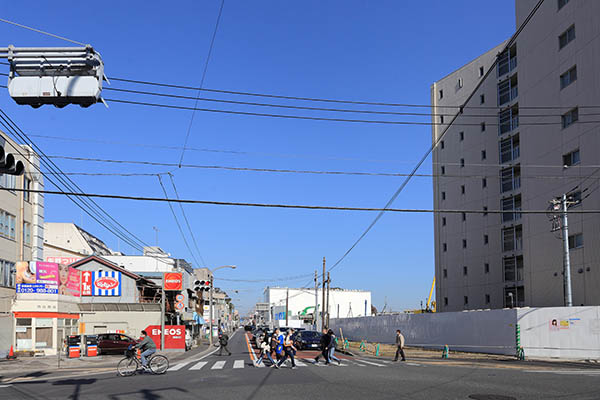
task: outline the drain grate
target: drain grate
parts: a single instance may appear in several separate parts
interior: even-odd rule
[[[468,396],[469,399],[478,400],[516,400],[516,398],[511,396],[507,396],[494,394],[473,394]]]

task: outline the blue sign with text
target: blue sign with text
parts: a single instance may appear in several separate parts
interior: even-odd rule
[[[58,292],[57,288],[48,287],[48,285],[41,283],[34,284],[16,284],[16,293],[27,293],[48,294],[57,294]]]

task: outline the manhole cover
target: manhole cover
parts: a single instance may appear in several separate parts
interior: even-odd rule
[[[469,395],[469,399],[478,400],[516,400],[516,398],[511,396],[498,395],[494,394],[471,394],[473,395]]]

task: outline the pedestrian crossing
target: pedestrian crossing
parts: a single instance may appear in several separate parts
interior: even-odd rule
[[[245,368],[255,368],[253,367],[263,368],[272,366],[268,361],[257,364],[246,359],[238,359],[234,360],[211,360],[213,361],[186,360],[172,365],[167,372],[188,371],[211,370],[241,370]],[[343,358],[340,364],[333,362],[329,365],[333,367],[371,367],[375,368],[388,367],[393,363],[388,360],[367,360],[359,358],[349,359]],[[295,358],[296,367],[329,367],[322,362],[316,364],[312,358]],[[291,363],[288,359],[282,368],[291,367]]]
[[[581,370],[573,369],[568,370],[526,370],[526,372],[533,373],[548,373],[562,375],[590,376],[600,376],[600,369],[585,369]]]

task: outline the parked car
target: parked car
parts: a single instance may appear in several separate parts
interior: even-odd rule
[[[135,339],[123,334],[107,333],[104,334],[98,334],[98,355],[103,354],[123,354],[127,349],[129,345],[134,345],[139,342]]]
[[[295,335],[294,341],[295,345],[298,350],[313,349],[319,349],[322,333],[317,331],[302,330]]]
[[[251,325],[245,325],[244,328],[245,331],[249,331],[250,332],[254,330],[255,328],[255,326]]]

